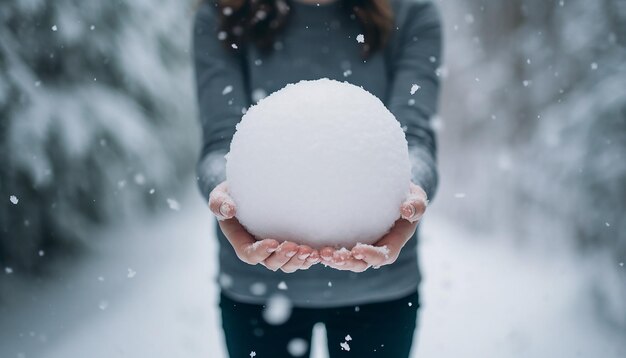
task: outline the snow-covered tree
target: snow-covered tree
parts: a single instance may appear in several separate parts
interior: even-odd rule
[[[165,198],[175,194],[189,176],[194,163],[197,140],[194,97],[189,56],[191,8],[189,2],[168,0],[125,0],[103,1],[63,0],[9,0],[0,3],[0,267],[34,268],[41,259],[39,250],[90,240],[89,232],[99,224],[133,215],[146,208],[167,205]]]
[[[533,240],[550,249],[561,248],[565,244],[577,247],[586,255],[610,252],[599,272],[601,279],[595,280],[595,291],[602,300],[601,308],[611,311],[607,317],[626,329],[626,280],[620,263],[626,260],[626,2],[618,0],[516,0],[499,2],[474,0],[440,2],[445,8],[447,31],[447,68],[442,72],[447,78],[443,107],[441,139],[443,179],[451,193],[439,197],[458,218],[480,229],[494,231],[510,237],[512,232],[519,241]],[[454,197],[459,191],[466,195]]]

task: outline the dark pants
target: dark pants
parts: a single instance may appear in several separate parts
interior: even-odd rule
[[[327,331],[328,349],[331,357],[384,357],[395,358],[408,357],[410,353],[419,305],[418,292],[403,298],[385,302],[333,308],[293,308],[288,320],[280,325],[270,325],[263,318],[264,305],[256,305],[237,302],[222,294],[220,301],[222,316],[222,323],[228,351],[231,358],[248,358],[254,350],[256,358],[266,358],[294,357],[290,353],[302,353],[302,357],[309,357],[313,325],[319,322],[324,323]],[[345,340],[348,334],[352,340]]]

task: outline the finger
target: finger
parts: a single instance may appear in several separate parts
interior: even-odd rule
[[[362,272],[371,266],[364,261],[353,258],[349,258],[343,260],[340,265],[336,262],[332,262],[328,263],[328,266],[335,269],[343,271]]]
[[[282,272],[291,273],[301,268],[313,251],[313,249],[305,245],[300,245],[297,252],[293,257],[291,257],[289,261],[284,264],[281,268]]]
[[[416,222],[420,220],[425,212],[427,205],[427,201],[422,197],[418,197],[410,196],[407,200],[403,202],[401,206],[401,210],[402,218],[411,222]]]
[[[401,205],[401,209],[400,209],[402,218],[411,222],[416,222],[420,220],[425,212],[426,208],[428,204],[427,196],[423,189],[415,184],[410,184],[410,190],[409,195],[405,201]]]
[[[357,244],[352,250],[353,257],[357,258],[361,258],[372,266],[377,267],[395,262],[401,250],[412,236],[416,229],[418,223],[412,223],[406,220],[399,219],[395,223],[391,230],[374,245]]]
[[[226,182],[222,182],[210,193],[209,198],[209,207],[211,211],[219,220],[223,220],[231,218],[235,216],[236,212],[236,207],[234,202],[228,193]]]
[[[321,259],[322,263],[327,264],[332,261],[333,255],[335,249],[327,246],[328,247],[323,247],[319,252]]]
[[[258,241],[246,246],[243,250],[243,255],[245,258],[244,262],[251,264],[257,264],[263,261],[269,257],[273,252],[275,252],[279,244],[276,240],[272,239],[266,239]]]
[[[318,250],[314,250],[311,254],[306,260],[305,262],[300,269],[303,270],[307,269],[321,261]]]
[[[332,261],[335,265],[340,266],[344,265],[351,257],[351,252],[344,248],[340,248],[342,249],[336,250],[334,251]]]
[[[359,273],[364,271],[368,269],[371,265],[365,261],[364,260],[360,260],[353,257],[349,257],[349,258],[344,260],[344,264],[338,269],[342,270],[346,270]]]
[[[389,248],[387,245],[383,244],[379,246],[368,245],[358,243],[352,250],[352,254],[354,258],[362,260],[368,264],[375,267],[379,267],[386,264],[390,261],[391,257],[391,253]]]
[[[280,244],[275,251],[268,257],[264,261],[265,266],[271,270],[276,271],[280,268],[286,263],[296,254],[298,249],[298,245],[292,242],[285,241]]]

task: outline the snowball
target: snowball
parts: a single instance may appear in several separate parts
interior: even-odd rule
[[[319,248],[326,245],[351,247],[358,242],[370,244],[375,242],[388,231],[400,215],[400,205],[408,193],[410,178],[410,166],[406,139],[399,123],[378,98],[361,88],[350,84],[326,79],[291,84],[263,99],[248,110],[238,125],[227,156],[226,170],[230,193],[237,206],[237,219],[257,238],[270,238],[293,241]]]

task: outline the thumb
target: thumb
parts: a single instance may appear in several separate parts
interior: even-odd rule
[[[406,200],[401,204],[401,215],[403,219],[407,220],[412,223],[420,220],[425,212],[428,205],[428,201],[425,192],[418,186],[411,184],[411,188],[410,193]]]
[[[236,212],[236,208],[235,204],[233,200],[230,196],[228,192],[228,188],[226,182],[223,182],[213,189],[209,196],[209,207],[212,213],[220,220],[224,220],[229,219],[235,216]]]

